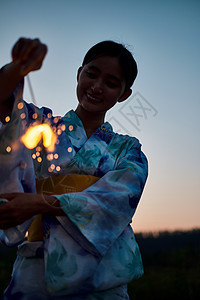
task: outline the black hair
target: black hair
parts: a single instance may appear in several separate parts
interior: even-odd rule
[[[126,83],[125,91],[129,90],[130,88],[133,84],[137,75],[138,71],[136,62],[131,53],[125,46],[119,43],[109,40],[105,41],[103,41],[95,45],[89,49],[85,56],[83,60],[82,66],[86,65],[87,64],[98,57],[103,56],[107,56],[116,57],[118,58],[123,71]]]

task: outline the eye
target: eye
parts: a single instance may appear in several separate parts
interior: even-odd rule
[[[87,76],[90,78],[95,79],[97,76],[94,72],[86,71]]]
[[[115,83],[111,81],[108,81],[107,84],[108,87],[112,88],[116,88],[118,85]]]

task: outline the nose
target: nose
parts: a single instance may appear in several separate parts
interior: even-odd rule
[[[102,82],[99,80],[95,80],[91,86],[91,91],[92,89],[93,93],[97,94],[101,94],[103,90]]]

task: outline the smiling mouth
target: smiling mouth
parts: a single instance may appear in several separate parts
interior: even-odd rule
[[[95,102],[99,102],[98,103],[102,102],[102,100],[91,95],[92,94],[86,93],[87,97],[91,100]]]

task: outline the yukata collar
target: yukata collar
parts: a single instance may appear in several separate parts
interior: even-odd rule
[[[80,119],[73,109],[71,110],[67,113],[66,114],[64,117],[67,117],[68,119],[69,120],[73,122],[73,121],[78,124],[81,124],[84,129],[84,127],[82,121]],[[101,125],[97,130],[100,129],[105,132],[109,131],[113,131],[113,129],[110,123],[106,121],[106,122]]]

